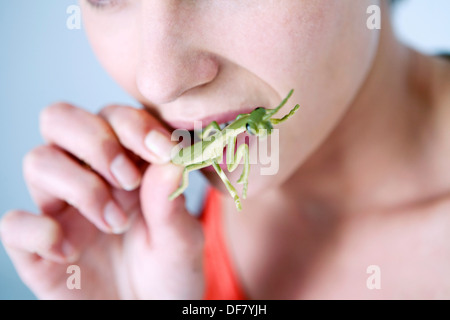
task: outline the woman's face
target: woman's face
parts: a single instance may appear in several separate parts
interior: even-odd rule
[[[336,125],[362,85],[371,67],[378,45],[378,32],[366,28],[368,5],[379,4],[379,0],[341,0],[337,1],[321,0],[195,0],[81,0],[85,27],[94,50],[103,66],[124,89],[173,128],[193,129],[194,121],[202,120],[205,127],[213,118],[223,122],[233,119],[238,113],[246,113],[259,106],[274,108],[286,96],[290,89],[296,89],[294,94],[278,116],[283,115],[298,103],[301,107],[295,116],[279,126],[279,155],[272,155],[272,160],[279,169],[277,175],[260,175],[260,165],[252,166],[249,181],[249,195],[284,182],[325,139]],[[232,183],[241,172],[238,168],[231,176]],[[219,187],[221,183],[211,174],[212,182]],[[252,142],[249,148],[256,148]]]

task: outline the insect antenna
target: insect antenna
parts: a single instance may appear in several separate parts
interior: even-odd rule
[[[283,122],[288,119],[299,109],[300,105],[298,103],[289,113],[280,119],[274,119],[276,118],[270,119],[271,123],[275,125],[275,124],[279,124],[279,123]]]
[[[292,95],[294,91],[293,89],[292,89],[287,96],[280,104],[279,106],[274,109],[268,109],[264,117],[263,116],[263,120],[270,120],[270,118],[280,110],[287,102]]]

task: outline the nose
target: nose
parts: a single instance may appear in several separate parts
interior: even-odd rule
[[[212,82],[217,75],[219,69],[219,65],[213,54],[209,53],[206,49],[199,32],[195,32],[200,26],[196,24],[195,7],[180,7],[183,2],[168,0],[155,1],[142,1],[142,14],[140,23],[140,46],[138,67],[136,71],[136,82],[138,89],[143,96],[152,103],[157,104],[169,103],[188,91],[206,84]]]

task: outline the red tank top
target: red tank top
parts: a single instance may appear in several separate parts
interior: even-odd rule
[[[204,266],[206,285],[205,299],[210,300],[242,300],[246,299],[245,295],[240,285],[236,274],[231,262],[226,246],[223,231],[223,224],[221,195],[217,190],[210,188],[207,193],[207,197],[204,209],[202,213],[201,220],[204,229],[205,239]]]

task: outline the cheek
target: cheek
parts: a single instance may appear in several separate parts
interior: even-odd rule
[[[363,74],[367,72],[367,67],[372,59],[378,36],[377,32],[368,30],[366,26],[366,10],[369,5],[377,1],[364,0],[356,2],[352,0],[330,1],[326,0],[310,1],[297,0],[284,2],[265,9],[262,15],[255,14],[249,18],[235,16],[232,20],[225,23],[229,27],[224,43],[229,45],[221,50],[230,56],[233,61],[251,71],[267,82],[280,93],[295,85],[299,89],[322,88],[329,88],[324,85],[332,82],[344,80],[353,81],[353,85],[358,85]]]
[[[138,97],[138,93],[135,86],[135,72],[138,60],[138,38],[139,36],[137,22],[128,11],[119,12],[112,14],[105,14],[94,12],[92,8],[88,8],[85,1],[80,1],[83,12],[83,22],[89,42],[99,62],[108,73],[120,86],[134,97]]]
[[[260,176],[252,172],[249,189],[249,195],[284,182],[323,143],[337,125],[359,91],[371,68],[377,49],[379,32],[367,29],[366,24],[366,8],[377,1],[363,1],[344,0],[340,1],[298,1],[284,12],[280,9],[274,25],[269,27],[262,19],[252,20],[253,25],[247,27],[246,36],[253,41],[235,40],[238,45],[240,54],[236,59],[238,64],[247,68],[282,96],[291,88],[297,90],[289,103],[289,108],[298,103],[302,106],[295,116],[280,127],[280,156],[279,171],[276,175]]]

